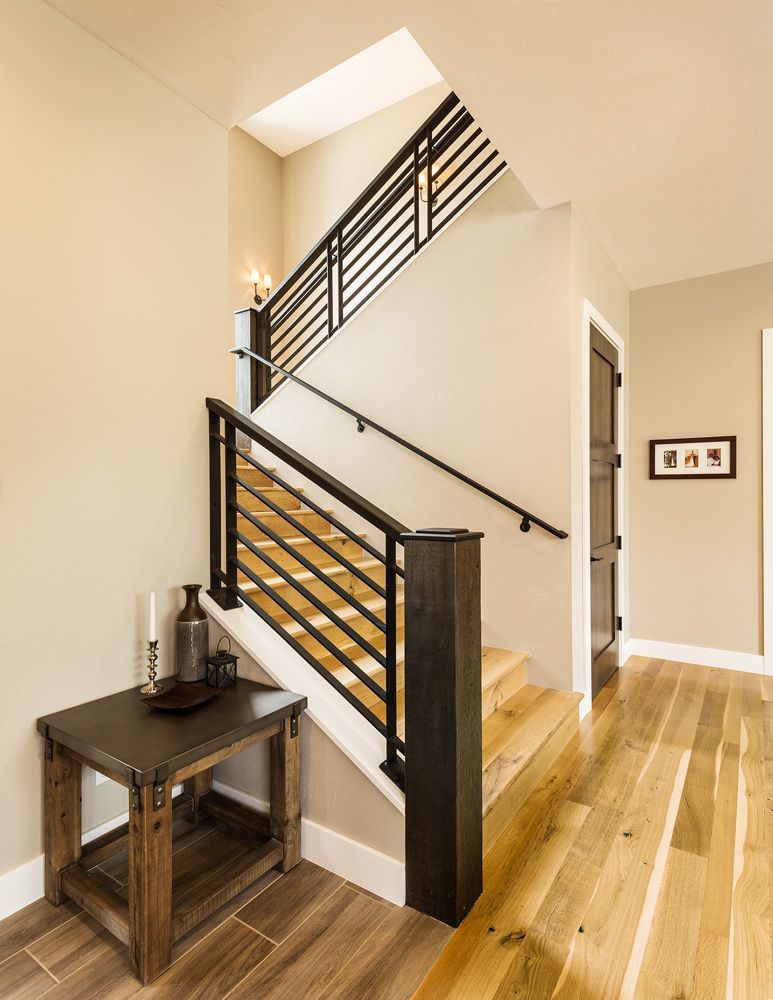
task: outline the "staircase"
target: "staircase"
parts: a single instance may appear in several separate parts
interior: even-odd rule
[[[299,377],[298,371],[507,169],[505,161],[454,94],[450,94],[265,302],[236,314],[237,408],[208,398],[210,487],[210,594],[220,623],[257,658],[278,684],[307,695],[309,715],[405,818],[405,898],[409,905],[457,927],[482,891],[482,860],[575,731],[580,696],[527,683],[527,653],[481,646],[481,533],[464,529],[411,529],[260,426],[260,406],[290,382],[353,418],[357,430],[378,433],[516,516],[511,528],[527,534],[534,526],[561,541],[567,534]]]
[[[483,808],[484,851],[488,851],[577,729],[580,696],[527,683],[527,653],[483,647],[481,661]],[[333,555],[305,536],[293,535],[293,525],[271,510],[267,504],[243,487],[237,486],[237,503],[256,516],[332,580],[357,599],[381,621],[385,621],[386,600],[336,559],[336,553],[380,585],[385,584],[384,565],[363,549],[364,533],[356,540],[334,530],[331,524],[287,489],[276,487],[269,473],[262,473],[244,460],[236,460],[236,475],[317,535],[333,551]],[[386,637],[373,624],[245,516],[237,514],[237,530],[250,538],[261,553],[276,563],[382,655],[386,652]],[[239,557],[263,583],[345,653],[365,675],[385,689],[387,671],[311,601],[281,575],[273,573],[266,563],[241,542],[238,546]],[[239,571],[239,586],[380,720],[386,722],[386,706],[362,680],[344,666],[283,607],[244,571]],[[402,584],[397,592],[397,734],[405,739],[404,601]],[[293,491],[303,497],[303,490],[297,486]]]

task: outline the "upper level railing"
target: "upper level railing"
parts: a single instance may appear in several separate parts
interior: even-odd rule
[[[247,358],[261,366],[277,373],[351,416],[355,419],[358,432],[363,432],[367,426],[426,461],[432,464],[521,517],[520,528],[521,532],[529,532],[532,524],[557,538],[564,539],[569,536],[565,530],[556,527],[517,504],[504,497],[376,422],[302,379],[298,376],[244,347],[237,346],[230,350],[240,358]]]
[[[454,93],[448,96],[289,275],[285,277],[258,309],[257,352],[289,372],[295,371],[359,310],[508,166]],[[255,384],[256,406],[283,381],[284,376],[274,371]]]

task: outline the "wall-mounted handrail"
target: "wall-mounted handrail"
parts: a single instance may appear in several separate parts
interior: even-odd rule
[[[567,532],[552,525],[444,462],[309,383],[260,355],[244,347],[235,347],[229,351],[241,358],[246,356],[287,378],[355,419],[358,431],[363,432],[365,427],[369,427],[478,491],[521,517],[520,531],[529,532],[532,523],[557,538],[564,539],[568,537]],[[323,476],[328,476],[321,470],[316,470]]]

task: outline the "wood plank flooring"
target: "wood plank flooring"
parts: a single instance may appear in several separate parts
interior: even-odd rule
[[[773,1000],[773,702],[764,701],[761,676],[633,657],[601,692],[573,740],[529,798],[485,860],[484,894],[450,941],[416,994],[416,1000],[500,1000],[507,998],[598,1000],[678,998],[700,1000]]]
[[[412,910],[396,907],[305,860],[285,876],[273,870],[180,940],[174,947],[174,965],[144,989],[128,970],[126,948],[70,901],[57,908],[42,899],[0,923],[0,999],[10,1000],[134,1000],[226,1000],[335,997],[350,1000],[409,1000],[452,933],[449,928]],[[185,824],[175,845],[174,862],[180,879],[185,876],[187,852],[204,851],[217,837],[217,825],[208,819],[197,828]],[[109,862],[111,884],[125,891],[126,867],[120,857]]]
[[[0,997],[4,1000],[131,1000],[235,1000],[301,997],[340,1000],[501,1000],[527,997],[560,1000],[660,1000],[773,1000],[773,701],[765,701],[760,676],[634,657],[603,689],[575,736],[486,857],[484,895],[456,933],[414,911],[393,907],[305,860],[287,876],[272,871],[177,943],[173,967],[145,989],[128,972],[125,948],[70,902],[57,909],[42,899],[0,923]],[[217,824],[208,819],[197,828],[179,820],[174,860],[179,878],[216,837]],[[119,853],[95,873],[125,892],[127,860]]]

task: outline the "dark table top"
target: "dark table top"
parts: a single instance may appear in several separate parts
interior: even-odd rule
[[[239,678],[233,687],[225,688],[210,702],[186,711],[170,712],[153,709],[142,701],[137,687],[49,715],[38,720],[38,729],[41,734],[75,751],[88,760],[124,776],[127,784],[145,785],[163,781],[174,772],[304,709],[308,703],[306,697]],[[168,687],[171,679],[161,679]]]

